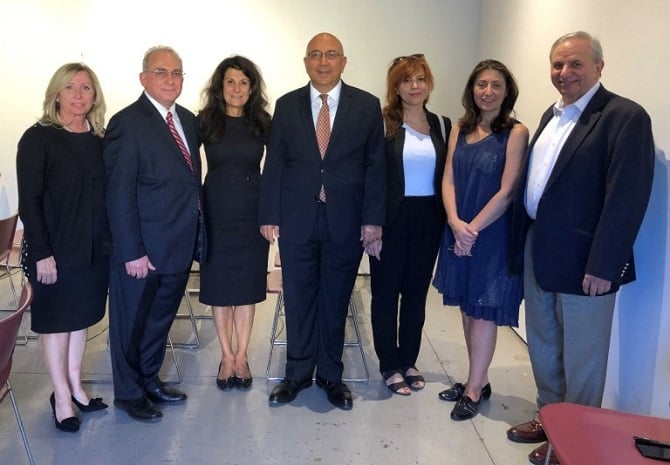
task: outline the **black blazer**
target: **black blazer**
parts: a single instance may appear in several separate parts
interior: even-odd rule
[[[104,157],[107,181],[107,204],[109,221],[112,234],[113,262],[121,264],[147,255],[159,273],[177,273],[189,268],[193,258],[199,219],[198,203],[201,196],[201,162],[199,154],[199,142],[195,115],[177,104],[176,110],[182,125],[192,157],[195,173],[191,172],[182,155],[162,116],[143,93],[137,101],[119,112],[111,119],[104,140]]]
[[[585,109],[562,148],[539,203],[535,225],[535,246],[532,250],[537,283],[546,291],[583,295],[581,282],[585,273],[613,282],[611,292],[616,292],[620,286],[635,279],[633,245],[644,215],[651,190],[654,162],[654,147],[650,118],[643,108],[634,102],[609,92],[601,85]],[[524,235],[530,221],[525,211],[524,200],[529,164],[529,155],[538,137],[553,115],[551,107],[543,114],[538,128],[531,141],[523,167],[522,176],[515,194],[514,219],[518,270]]]
[[[403,150],[406,130],[401,125],[393,138],[386,139],[387,173],[387,207],[386,226],[390,226],[398,212],[404,197],[405,185],[403,158]],[[427,118],[430,126],[430,134],[436,153],[436,163],[434,175],[434,186],[439,210],[446,216],[442,201],[442,180],[446,157],[447,140],[451,129],[451,122],[449,118],[442,116],[445,124],[445,133],[443,137],[438,115],[426,111]]]
[[[267,155],[260,186],[259,225],[280,225],[281,239],[301,244],[310,238],[317,213],[317,199],[322,183],[327,197],[326,206],[331,237],[334,242],[358,241],[361,233],[360,226],[364,224],[383,226],[386,212],[386,174],[383,126],[379,101],[371,94],[343,83],[329,144],[324,159],[320,155],[312,116],[309,85],[284,95],[276,103]]]

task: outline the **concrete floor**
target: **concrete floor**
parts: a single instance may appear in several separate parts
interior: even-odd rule
[[[426,388],[407,397],[395,396],[382,384],[372,343],[369,309],[369,277],[360,276],[353,294],[358,308],[364,351],[370,371],[370,381],[349,383],[354,396],[354,410],[347,412],[331,407],[323,391],[314,386],[300,393],[294,403],[270,408],[267,397],[275,382],[264,379],[276,296],[271,294],[257,309],[249,357],[254,383],[250,390],[222,392],[214,385],[220,353],[211,319],[197,319],[201,344],[198,349],[175,349],[183,377],[180,387],[190,396],[183,405],[163,407],[164,416],[159,422],[149,424],[136,421],[115,407],[83,416],[79,434],[64,433],[55,429],[48,401],[52,389],[43,363],[39,339],[16,347],[11,380],[36,462],[55,465],[140,464],[312,464],[317,465],[364,464],[515,465],[528,463],[527,454],[536,446],[510,443],[504,433],[510,426],[531,418],[535,409],[535,392],[526,346],[510,328],[499,328],[498,347],[490,372],[493,395],[473,420],[453,423],[448,417],[453,404],[438,400],[437,393],[466,376],[467,362],[459,314],[456,308],[442,306],[440,296],[431,288],[420,358],[417,364],[427,378]],[[96,382],[87,385],[90,394],[113,404],[106,319],[90,329],[84,373]],[[9,400],[0,404],[0,465],[21,465],[27,461]],[[345,348],[345,377],[360,377],[365,373],[358,347]],[[194,339],[188,319],[177,319],[170,336],[174,342]],[[161,375],[167,381],[176,380],[176,368],[168,353]],[[272,375],[281,375],[284,353],[280,346],[273,356]],[[191,297],[196,315],[208,315],[208,309],[197,302],[197,295]],[[5,279],[0,285],[0,295],[7,296]]]

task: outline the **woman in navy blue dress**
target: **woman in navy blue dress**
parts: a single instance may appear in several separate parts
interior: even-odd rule
[[[266,299],[266,276],[269,245],[261,235],[258,226],[258,192],[260,177],[260,165],[270,128],[270,116],[266,109],[268,104],[264,92],[264,84],[260,73],[254,63],[242,56],[232,56],[222,61],[217,67],[204,94],[204,106],[199,115],[200,129],[208,165],[208,169],[204,184],[204,211],[207,234],[207,254],[200,266],[200,301],[212,307],[212,313],[222,351],[216,382],[219,389],[226,390],[234,387],[249,388],[252,383],[247,357],[256,304]],[[238,346],[233,349],[233,334]]]
[[[443,199],[447,215],[447,222],[441,246],[434,285],[443,295],[444,305],[456,305],[460,307],[469,361],[468,379],[465,384],[458,383],[438,395],[443,400],[457,402],[451,413],[452,420],[463,420],[471,418],[476,414],[483,399],[489,399],[491,391],[487,373],[495,349],[498,325],[517,325],[519,307],[522,296],[521,274],[513,275],[508,271],[507,250],[511,193],[518,177],[522,160],[528,141],[528,129],[512,117],[513,107],[518,95],[518,88],[509,70],[500,62],[486,59],[477,65],[468,79],[462,99],[466,112],[452,130],[449,140],[443,183]]]

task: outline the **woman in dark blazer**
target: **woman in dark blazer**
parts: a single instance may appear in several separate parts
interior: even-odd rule
[[[98,79],[90,68],[80,63],[70,63],[62,66],[55,72],[46,90],[42,119],[26,131],[18,144],[17,171],[20,216],[24,226],[22,261],[27,277],[35,290],[32,305],[32,330],[41,334],[45,360],[54,389],[50,398],[56,429],[73,433],[79,430],[80,420],[75,414],[74,405],[83,413],[107,408],[100,398],[89,398],[81,383],[81,368],[87,340],[87,328],[101,320],[104,315],[108,284],[108,230],[104,198],[104,168],[102,158],[105,104]]]
[[[387,73],[387,100],[383,112],[386,129],[387,173],[388,182],[386,227],[383,232],[383,248],[376,258],[374,251],[370,256],[371,284],[372,295],[371,312],[375,350],[380,362],[380,371],[388,388],[396,394],[409,395],[410,389],[419,390],[425,386],[425,380],[415,365],[419,352],[427,294],[445,220],[445,214],[441,200],[441,177],[445,161],[446,137],[451,127],[450,120],[427,111],[425,106],[433,87],[432,74],[423,54],[395,58]]]

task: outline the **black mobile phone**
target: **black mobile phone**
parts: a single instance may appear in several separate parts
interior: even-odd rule
[[[648,458],[670,462],[670,443],[666,443],[643,437],[634,436],[635,445],[638,450],[643,456]]]

